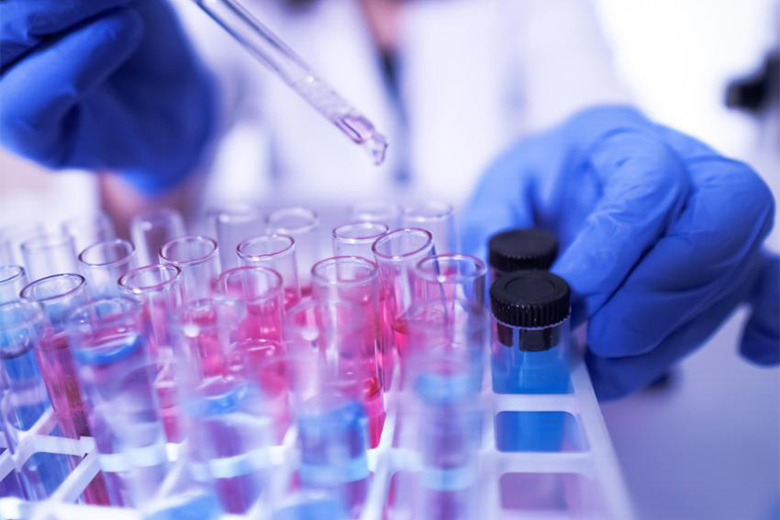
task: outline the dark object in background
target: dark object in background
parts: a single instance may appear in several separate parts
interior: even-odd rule
[[[765,57],[761,70],[742,78],[735,80],[729,84],[726,90],[725,103],[727,107],[743,110],[753,114],[757,114],[763,111],[769,104],[773,96],[777,96],[780,85],[780,53],[776,50]]]
[[[558,254],[558,240],[554,235],[544,229],[534,228],[516,228],[497,233],[491,237],[488,244],[489,254],[489,264],[492,270],[494,279],[503,274],[521,270],[535,269],[546,270],[551,266]]]

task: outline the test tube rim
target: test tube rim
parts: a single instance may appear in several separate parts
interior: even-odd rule
[[[130,241],[119,238],[114,238],[94,243],[87,247],[79,253],[78,258],[79,262],[90,268],[97,267],[105,267],[124,264],[132,260],[136,252],[135,246]],[[109,245],[120,245],[126,248],[125,250],[127,254],[123,257],[117,260],[102,262],[89,262],[85,260],[85,255],[98,247],[104,247]]]
[[[311,269],[312,280],[317,280],[321,285],[330,286],[338,285],[342,287],[361,285],[368,283],[373,280],[378,278],[378,267],[376,263],[363,257],[351,255],[340,255],[320,260],[313,265]],[[348,260],[351,263],[361,264],[368,268],[370,274],[364,278],[352,280],[333,280],[324,276],[317,271],[330,264],[337,264]]]
[[[159,253],[160,259],[164,262],[179,266],[196,266],[210,261],[219,254],[219,248],[215,239],[202,235],[184,235],[186,236],[176,237],[171,239],[161,246]],[[196,242],[209,244],[212,249],[202,256],[188,260],[183,261],[170,259],[166,257],[165,253],[168,248],[183,242]]]
[[[442,283],[457,283],[470,280],[475,280],[487,275],[487,268],[484,262],[476,256],[459,253],[444,253],[423,258],[415,265],[415,272],[418,277],[429,282]],[[451,260],[467,260],[475,266],[476,272],[470,275],[462,275],[459,273],[455,276],[447,276],[440,274],[436,274],[425,270],[421,267],[424,263],[431,262],[439,263],[442,259]]]
[[[216,284],[218,290],[223,297],[230,297],[225,293],[223,288],[227,288],[227,278],[237,274],[251,271],[254,272],[262,272],[270,275],[274,282],[265,295],[252,298],[248,301],[265,300],[281,294],[283,286],[283,280],[281,275],[275,270],[265,266],[257,265],[251,265],[247,266],[239,266],[228,269],[224,271],[218,276]]]
[[[23,266],[16,264],[8,264],[0,266],[0,285],[6,284],[11,282],[21,277],[25,276],[26,272]],[[5,272],[9,270],[13,270],[10,275],[6,276]]]
[[[166,220],[176,220],[177,225],[180,223],[183,229],[184,225],[181,213],[172,208],[162,207],[148,210],[134,215],[131,220],[131,228],[140,227],[141,230],[146,231],[152,228],[154,224]]]
[[[70,244],[71,248],[75,248],[75,242],[72,235],[59,231],[61,232],[44,233],[27,239],[22,242],[20,246],[23,253],[35,251],[39,251],[52,249]]]
[[[431,232],[423,228],[411,227],[404,227],[392,231],[377,239],[372,246],[372,252],[377,258],[381,258],[383,261],[398,262],[406,260],[419,254],[433,244],[433,237]],[[383,241],[388,240],[395,235],[412,232],[423,234],[427,238],[426,242],[418,248],[412,251],[401,254],[386,254],[379,251],[377,246]]]
[[[107,224],[109,228],[113,231],[113,224],[109,216],[105,212],[97,212],[73,216],[64,220],[60,226],[61,232],[72,235],[69,228],[73,225],[81,225],[98,223],[102,225]]]
[[[238,223],[242,224],[255,220],[259,220],[263,218],[263,214],[260,208],[249,202],[237,202],[227,205],[210,208],[206,211],[206,215],[213,218],[218,222],[223,223]]]
[[[316,229],[319,225],[320,221],[318,213],[312,209],[301,206],[290,206],[272,211],[266,218],[266,225],[273,230],[277,234],[289,235],[294,234],[301,234],[310,232]],[[310,222],[302,226],[292,228],[277,226],[273,221],[275,216],[282,213],[287,214],[305,214],[310,217]]]
[[[57,273],[30,282],[24,287],[20,293],[21,299],[29,301],[39,302],[43,303],[63,298],[75,293],[80,290],[84,289],[86,285],[86,280],[82,275],[75,273]],[[71,279],[78,282],[77,284],[65,292],[41,298],[31,297],[30,292],[54,279]]]
[[[121,288],[134,294],[142,294],[161,290],[173,285],[181,277],[181,270],[177,265],[171,264],[152,264],[131,269],[126,273],[120,277],[117,283]],[[130,279],[150,270],[161,272],[169,272],[173,271],[173,275],[167,279],[151,285],[131,285],[129,282]]]
[[[376,240],[389,233],[390,229],[388,225],[383,222],[375,221],[354,221],[337,226],[333,229],[332,234],[333,238],[341,243],[352,244],[357,244],[371,240]],[[353,237],[349,237],[339,234],[339,231],[346,228],[356,229],[355,228],[379,227],[385,230],[371,235]]]
[[[295,239],[289,235],[281,233],[267,233],[248,238],[239,243],[235,250],[240,258],[252,262],[262,261],[264,259],[278,257],[290,251],[294,250],[295,246]],[[289,243],[283,248],[271,253],[251,254],[241,251],[251,243],[258,240],[263,239],[265,240],[271,238],[282,238]]]
[[[403,209],[403,216],[404,220],[416,223],[439,221],[445,220],[454,216],[454,206],[447,202],[439,200],[429,200],[424,203],[426,205],[439,205],[442,209],[442,211],[434,215],[420,215],[416,214],[422,204],[406,206]]]
[[[397,219],[402,215],[403,211],[402,207],[398,204],[392,201],[374,200],[367,201],[355,204],[350,209],[350,213],[352,217],[364,222],[381,222],[382,219]],[[372,206],[370,205],[382,206],[385,208],[392,208],[392,211],[382,214],[373,214],[368,210],[359,211],[360,206]]]

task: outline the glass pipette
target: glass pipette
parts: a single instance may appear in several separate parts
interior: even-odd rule
[[[248,10],[235,0],[192,0],[197,4],[214,20],[253,55],[270,69],[320,113],[335,125],[354,142],[364,147],[378,166],[384,161],[387,142],[384,136],[377,131],[371,121],[344,99],[329,85],[313,73],[306,63],[289,47],[271,31],[254,17]]]

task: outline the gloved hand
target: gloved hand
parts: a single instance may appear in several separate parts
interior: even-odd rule
[[[551,269],[569,282],[574,293],[573,324],[589,319],[587,363],[599,398],[617,398],[645,386],[705,341],[741,301],[753,303],[753,313],[742,338],[741,353],[759,364],[780,362],[780,285],[777,260],[760,249],[772,225],[775,204],[765,183],[745,164],[723,157],[697,140],[646,120],[641,114],[627,107],[602,107],[584,111],[559,127],[518,144],[497,160],[485,175],[464,215],[464,241],[467,251],[483,255],[490,234],[514,226],[542,226],[555,232],[562,243],[562,254]]]
[[[118,171],[143,192],[153,195],[165,191],[183,179],[200,160],[214,126],[216,101],[212,81],[196,58],[166,0],[3,0],[0,7],[0,142],[14,152],[52,168],[77,168]]]

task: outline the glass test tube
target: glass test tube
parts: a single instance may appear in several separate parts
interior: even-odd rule
[[[210,217],[213,221],[217,239],[220,249],[220,257],[222,268],[227,269],[238,266],[239,262],[236,252],[239,244],[249,238],[262,233],[265,228],[261,212],[252,205],[235,205],[230,207],[217,209],[210,213]]]
[[[114,296],[118,295],[118,282],[119,278],[137,265],[137,257],[134,245],[124,239],[112,239],[93,244],[82,251],[78,257],[82,272],[88,282],[88,290],[92,297],[96,298]]]
[[[41,222],[24,222],[10,225],[6,225],[0,228],[0,264],[12,264],[23,265],[24,259],[21,250],[21,244],[26,241],[32,238],[45,235],[43,226]]]
[[[415,293],[417,298],[408,311],[409,342],[410,356],[417,354],[425,356],[436,350],[442,350],[445,356],[461,356],[473,369],[474,383],[477,389],[481,388],[483,359],[487,344],[488,330],[485,302],[486,267],[482,261],[470,255],[454,254],[444,254],[422,258],[415,268]]]
[[[386,355],[383,361],[383,374],[388,375],[392,374],[393,368],[392,355],[397,354],[403,361],[408,349],[409,329],[407,312],[415,301],[414,272],[415,266],[423,259],[433,254],[433,238],[429,231],[417,228],[404,228],[392,232],[378,239],[372,248],[378,266],[384,307],[383,313],[386,336],[392,338],[392,349],[386,349]],[[389,382],[387,377],[385,381],[385,389]]]
[[[356,222],[346,224],[336,227],[333,231],[333,248],[335,256],[359,256],[371,260],[374,258],[371,248],[376,240],[388,233],[389,229],[386,224],[378,222]]]
[[[364,201],[353,205],[350,209],[350,214],[353,219],[357,221],[372,222],[385,224],[391,230],[398,229],[401,225],[401,207],[396,203],[388,201]]]
[[[21,249],[29,279],[36,280],[52,275],[64,273],[79,273],[73,237],[63,233],[41,235],[22,242]]]
[[[67,333],[71,343],[80,384],[89,405],[89,420],[98,455],[98,459],[113,505],[138,507],[153,497],[167,474],[168,463],[165,445],[166,440],[153,383],[156,368],[148,355],[148,325],[144,319],[142,306],[130,298],[119,297],[95,300],[73,310],[68,318]]]
[[[289,309],[302,299],[298,278],[298,266],[296,256],[296,241],[288,235],[274,234],[264,234],[246,240],[238,246],[237,253],[242,265],[247,266],[259,266],[271,268],[282,276],[283,283],[284,303],[285,309]]]
[[[320,259],[319,252],[319,217],[315,211],[301,207],[291,207],[277,210],[271,213],[267,218],[267,225],[270,232],[291,236],[295,240],[298,271],[298,279],[303,297],[310,293],[311,285],[310,277],[312,265]]]
[[[519,271],[500,277],[491,285],[490,292],[492,319],[492,378],[494,391],[498,393],[509,393],[554,394],[571,392],[568,370],[570,291],[568,284],[560,277],[543,270]]]
[[[0,404],[0,430],[5,435],[6,447],[10,451],[25,497],[31,500],[42,500],[50,496],[68,475],[75,465],[75,461],[69,456],[56,454],[34,453],[26,460],[17,459],[17,445],[19,441],[51,406],[41,372],[34,352],[44,332],[44,315],[39,306],[30,302],[16,301],[0,305],[0,386],[4,387]]]
[[[479,517],[478,454],[482,412],[478,400],[478,392],[471,383],[471,368],[462,360],[442,358],[432,358],[414,367],[414,374],[410,376],[413,393],[409,396],[412,401],[405,409],[408,415],[407,422],[414,426],[403,441],[418,453],[421,466],[415,479],[408,476],[402,494],[413,512],[425,512],[425,518],[437,520],[473,520]]]
[[[254,266],[246,266],[228,270],[221,275],[217,284],[217,291],[224,296],[240,301],[246,309],[245,318],[241,324],[241,339],[233,344],[229,360],[231,369],[240,371],[253,381],[262,393],[262,399],[268,414],[276,426],[276,439],[280,443],[291,422],[287,396],[287,389],[284,379],[285,373],[284,346],[282,342],[284,309],[281,276],[271,269]]]
[[[459,248],[455,231],[454,209],[452,205],[439,201],[430,200],[420,204],[403,208],[402,225],[408,227],[414,227],[426,229],[432,234],[435,246],[435,253],[440,254],[457,252]]]
[[[302,489],[322,491],[339,498],[348,518],[359,518],[368,495],[370,479],[370,475],[366,457],[368,442],[365,429],[366,413],[362,404],[337,395],[325,394],[313,398],[300,407],[296,415],[296,423],[298,427],[298,446],[300,453],[299,475]]]
[[[162,246],[173,239],[185,236],[186,230],[183,218],[179,212],[166,208],[161,208],[142,213],[134,216],[131,222],[131,233],[132,241],[136,248],[138,256],[139,265],[148,265],[157,263]]]
[[[27,278],[25,269],[21,266],[17,265],[8,264],[0,266],[0,304],[19,300],[22,289],[27,285]]]
[[[109,217],[102,212],[90,215],[76,217],[66,220],[61,227],[62,232],[73,237],[76,251],[81,251],[94,244],[116,238],[114,226]]]
[[[172,265],[155,264],[131,270],[120,278],[118,283],[120,290],[123,294],[136,300],[143,306],[145,319],[150,328],[149,354],[156,366],[153,386],[157,394],[161,415],[168,440],[172,442],[180,442],[183,437],[180,426],[179,399],[175,374],[174,340],[170,322],[170,318],[181,305],[183,300],[180,269]]]
[[[333,375],[334,389],[347,398],[359,401],[366,407],[369,423],[369,441],[372,447],[376,447],[380,441],[385,418],[384,402],[379,359],[384,358],[385,346],[379,303],[379,279],[376,264],[362,257],[342,256],[319,261],[312,269],[313,296],[322,314],[321,321],[325,329],[319,349]]]
[[[163,245],[160,251],[160,261],[177,266],[181,271],[181,278],[185,302],[210,296],[220,272],[218,245],[216,241],[210,238],[202,236],[186,236],[171,240]]]
[[[46,277],[29,283],[21,292],[21,300],[36,302],[41,306],[45,316],[43,336],[35,351],[56,419],[60,436],[77,439],[83,436],[91,436],[85,406],[77,378],[71,347],[65,332],[66,318],[72,310],[88,301],[85,278],[73,272]],[[103,478],[98,475],[84,492],[86,502],[92,504],[109,504],[109,497]]]
[[[193,476],[196,480],[213,485],[225,511],[234,514],[246,513],[267,488],[269,466],[267,448],[274,443],[274,431],[272,421],[266,414],[261,392],[251,377],[239,368],[231,367],[228,354],[233,344],[241,340],[240,324],[245,318],[245,309],[236,301],[223,298],[197,300],[189,303],[176,316],[179,339],[178,360],[190,450],[193,458],[191,467]]]

